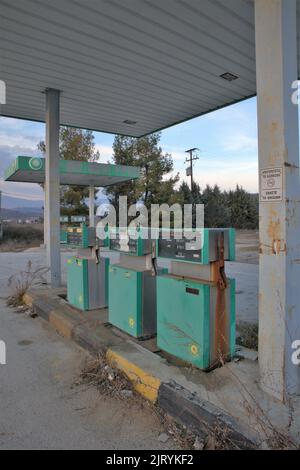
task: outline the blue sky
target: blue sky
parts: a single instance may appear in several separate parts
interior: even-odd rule
[[[218,184],[224,189],[234,188],[238,183],[251,192],[258,192],[258,176],[256,99],[254,98],[186,122],[162,131],[161,145],[164,151],[172,154],[174,161],[174,171],[179,172],[182,180],[187,180],[185,173],[186,166],[184,162],[186,157],[185,150],[194,147],[201,148],[200,158],[196,163],[194,169],[195,180],[203,187],[207,184]],[[4,193],[30,199],[42,199],[42,192],[38,185],[33,185],[18,183],[7,183],[1,180],[4,170],[17,155],[37,155],[37,143],[44,138],[44,124],[0,117],[0,188]],[[100,162],[106,162],[111,160],[112,152],[113,135],[95,132],[95,141],[97,148],[100,152]]]

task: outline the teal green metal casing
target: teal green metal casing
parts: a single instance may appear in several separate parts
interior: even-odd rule
[[[211,283],[207,283],[179,278],[169,275],[157,276],[157,344],[161,349],[203,370],[210,368],[214,361],[212,354],[214,347],[214,321],[216,286]],[[228,325],[228,336],[230,343],[230,356],[233,357],[235,350],[235,280],[229,278],[227,291]]]
[[[142,336],[142,272],[136,271],[118,266],[111,266],[109,270],[109,297],[108,301],[109,305],[109,322],[129,334],[137,338]]]
[[[121,330],[136,338],[143,338],[153,336],[156,332],[156,278],[151,271],[140,271],[137,269],[132,269],[119,265],[112,265],[109,270],[109,294],[108,298],[109,308],[109,322]],[[164,269],[159,272],[168,272]]]
[[[60,243],[63,244],[67,244],[68,237],[67,236],[67,230],[61,230],[60,233]]]
[[[81,310],[89,310],[88,282],[88,264],[86,259],[81,259],[76,257],[72,257],[67,260],[67,298],[70,304]]]
[[[236,259],[236,252],[235,248],[236,244],[236,232],[234,228],[229,228],[229,260],[227,261],[235,261]]]
[[[103,187],[128,181],[140,178],[140,168],[122,165],[107,164],[92,162],[87,162],[71,160],[59,160],[59,167],[60,183],[63,185],[74,185]],[[4,179],[8,181],[45,183],[45,159],[37,157],[18,156],[4,172]]]

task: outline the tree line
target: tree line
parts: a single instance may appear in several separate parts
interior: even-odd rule
[[[204,204],[205,226],[209,228],[224,227],[232,227],[238,229],[258,229],[258,206],[259,208],[258,194],[250,194],[237,184],[235,190],[222,191],[218,185],[211,186],[207,185],[202,191],[198,184],[194,183],[192,191],[186,182],[183,182],[179,189],[179,193],[182,197],[185,204],[190,203]]]
[[[107,195],[116,208],[119,195],[127,195],[129,205],[139,201],[143,202],[149,211],[152,204],[159,204],[166,203],[170,206],[175,203],[182,205],[187,204],[204,204],[204,225],[209,228],[220,227],[231,227],[239,229],[258,229],[258,195],[249,193],[238,185],[234,190],[222,191],[217,184],[213,186],[208,185],[203,189],[195,182],[192,189],[185,181],[180,184],[179,174],[173,174],[174,166],[172,157],[169,153],[164,153],[159,145],[160,133],[156,133],[139,139],[119,136],[115,137],[113,148],[113,163],[135,165],[141,167],[141,178],[137,181],[129,182],[113,187],[108,188]]]

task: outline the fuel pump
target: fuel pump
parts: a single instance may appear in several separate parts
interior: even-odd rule
[[[115,251],[120,253],[120,259],[118,264],[111,265],[109,271],[109,322],[120,329],[137,338],[147,338],[156,334],[156,275],[157,271],[155,259],[156,259],[156,241],[150,239],[150,230],[143,228],[134,231],[134,236],[132,230],[119,228],[113,231],[114,233],[110,238],[110,250]]]
[[[203,370],[210,370],[231,359],[235,352],[235,280],[227,278],[225,271],[225,261],[233,261],[235,257],[235,233],[233,229],[201,229],[196,232],[196,241],[190,241],[189,237],[177,238],[175,231],[166,240],[162,235],[158,241],[158,257],[168,259],[170,264],[169,273],[157,276],[157,338],[158,346],[163,350]]]
[[[103,250],[108,244],[108,240],[101,240],[97,238],[95,227],[88,227],[85,223],[79,227],[69,227],[67,231],[66,243],[68,246],[77,247],[77,254],[67,260],[67,298],[69,303],[79,309],[84,310],[91,310],[106,307],[108,302],[108,280],[109,258],[101,256]]]

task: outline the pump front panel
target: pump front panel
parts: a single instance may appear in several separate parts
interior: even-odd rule
[[[157,276],[157,341],[160,348],[170,354],[204,370],[212,369],[222,362],[232,358],[235,352],[235,281],[228,278],[228,288],[221,293],[218,289],[216,284],[186,279],[171,275]]]
[[[140,272],[114,265],[110,267],[109,272],[109,322],[120,329],[135,337],[141,336],[142,322],[142,281]]]
[[[108,280],[109,258],[101,258],[97,264],[95,259],[89,258],[73,257],[67,260],[67,298],[69,303],[80,310],[90,310],[107,307],[108,298]]]
[[[210,286],[167,275],[157,276],[157,341],[160,348],[169,353],[202,369],[208,368],[210,363]]]
[[[79,309],[84,310],[89,310],[88,285],[88,265],[87,260],[75,257],[67,259],[67,298],[69,303]]]

